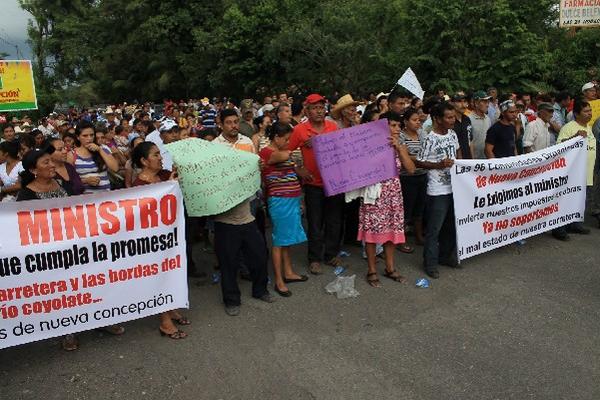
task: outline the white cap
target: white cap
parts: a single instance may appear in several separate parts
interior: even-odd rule
[[[165,119],[160,125],[158,130],[159,130],[160,133],[171,130],[172,129],[175,127],[178,127],[178,124],[174,121],[171,119]]]
[[[590,82],[588,82],[582,86],[582,92],[587,91],[585,90],[593,89],[595,87],[594,83]]]

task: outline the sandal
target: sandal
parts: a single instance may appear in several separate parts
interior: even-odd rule
[[[384,272],[384,276],[389,279],[393,280],[400,283],[405,283],[407,282],[407,278],[403,276],[396,270],[388,271],[387,268]]]
[[[329,260],[326,264],[330,266],[335,267],[343,266],[343,264],[342,260],[338,257],[333,257],[333,258]]]
[[[371,286],[375,288],[381,288],[382,286],[377,276],[377,273],[375,272],[371,273],[368,273],[366,277],[367,283]],[[374,276],[376,278],[372,279],[374,278],[370,278]]]
[[[191,321],[185,317],[184,316],[180,316],[177,318],[172,318],[172,321],[179,325],[190,325],[191,323]]]
[[[323,273],[322,270],[320,263],[316,262],[311,262],[308,269],[309,269],[309,272],[314,275],[319,275]]]
[[[187,337],[187,334],[184,332],[180,330],[176,330],[176,331],[172,333],[168,333],[164,332],[160,327],[159,329],[159,333],[160,331],[161,336],[170,338],[176,340],[183,339]]]
[[[75,335],[73,334],[68,334],[62,337],[62,349],[66,351],[73,351],[78,349],[78,341]]]
[[[97,331],[108,333],[112,335],[118,336],[124,334],[126,329],[122,326],[118,325],[111,325],[113,326],[101,327],[103,328],[98,328]]]
[[[408,254],[410,254],[414,252],[414,248],[413,248],[406,244],[403,244],[398,248],[400,252]]]

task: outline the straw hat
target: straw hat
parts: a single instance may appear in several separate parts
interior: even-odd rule
[[[360,102],[354,100],[350,94],[347,94],[341,97],[340,97],[336,103],[333,107],[331,112],[332,116],[336,119],[340,119],[340,114],[343,109],[350,106],[356,106],[360,104]]]

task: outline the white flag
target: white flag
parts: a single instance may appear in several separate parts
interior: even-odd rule
[[[404,72],[401,78],[397,82],[397,84],[405,88],[423,101],[424,92],[415,74],[410,67]]]

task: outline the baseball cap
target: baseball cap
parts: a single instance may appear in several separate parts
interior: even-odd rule
[[[158,130],[159,130],[160,133],[172,130],[173,128],[178,127],[178,124],[174,121],[170,119],[165,119],[160,125]]]
[[[49,145],[41,149],[34,149],[27,152],[23,157],[22,162],[22,166],[25,170],[29,170],[35,167],[39,158],[46,154],[52,154],[55,152],[55,148],[51,145]]]
[[[511,107],[515,106],[515,103],[511,100],[507,100],[499,104],[500,111],[503,112],[508,111]]]
[[[552,111],[554,110],[553,105],[547,102],[541,102],[543,103],[539,103],[537,107],[538,111],[543,110]]]
[[[473,99],[476,100],[487,100],[491,99],[491,95],[490,97],[485,91],[481,90],[477,91],[473,94]]]
[[[594,83],[590,82],[588,82],[582,86],[582,92],[587,91],[585,90],[593,89],[595,87]]]
[[[319,94],[313,93],[306,97],[304,104],[310,104],[325,103],[326,101],[326,99],[322,96]]]

